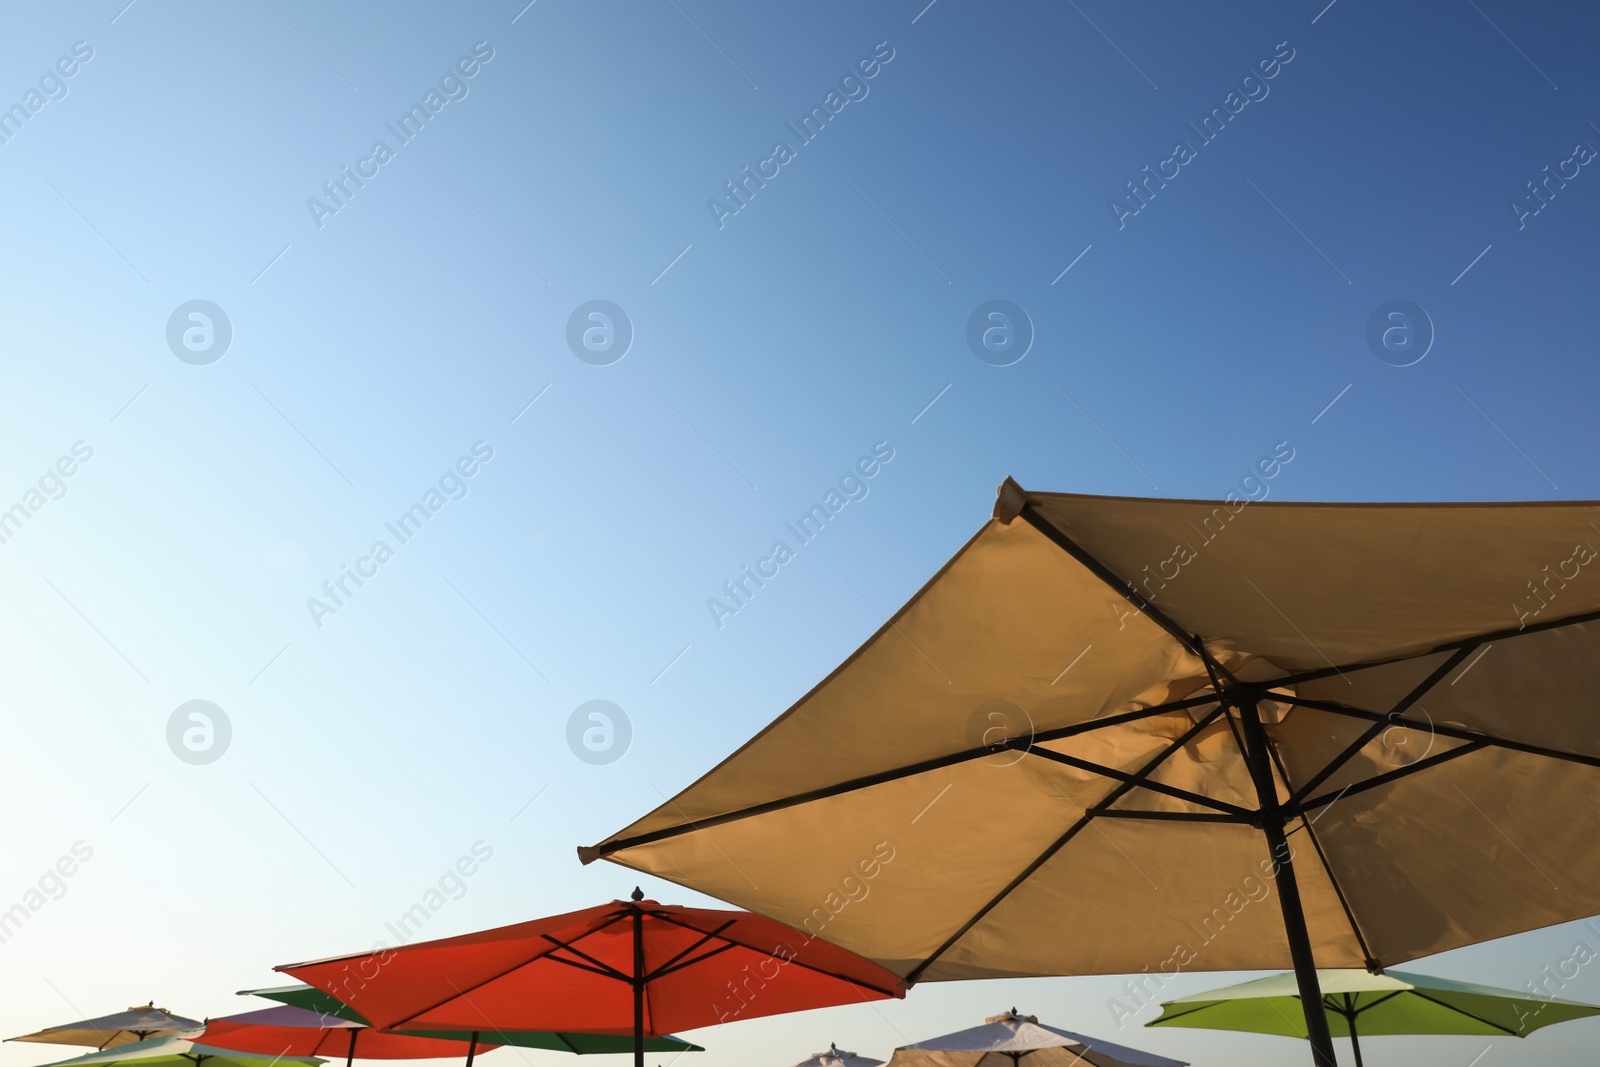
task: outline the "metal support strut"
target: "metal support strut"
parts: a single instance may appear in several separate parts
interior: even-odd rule
[[[644,1067],[645,1051],[645,1025],[644,1018],[646,977],[643,943],[643,917],[639,902],[644,894],[636,887],[631,896],[632,904],[634,972],[632,980],[634,1019],[634,1067]]]
[[[1317,1067],[1337,1067],[1331,1033],[1328,1025],[1304,912],[1285,831],[1287,818],[1280,804],[1273,774],[1267,736],[1260,717],[1255,692],[1246,690],[1234,698],[1240,714],[1246,760],[1256,789],[1263,830],[1275,868],[1274,877],[1307,1028],[1307,1035]]]

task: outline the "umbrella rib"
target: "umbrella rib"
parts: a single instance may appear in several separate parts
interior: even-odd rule
[[[1346,787],[1336,792],[1329,792],[1302,803],[1295,810],[1295,814],[1303,815],[1311,810],[1332,804],[1344,796],[1361,793],[1385,785],[1446,762],[1491,746],[1491,741],[1479,738],[1460,746]]]
[[[1049,540],[1076,560],[1107,586],[1134,605],[1137,609],[1186,648],[1202,659],[1209,662],[1211,658],[1199,638],[1187,632],[1169,617],[1140,595],[1132,583],[1122,578],[1060,530],[1028,503],[1020,510],[1020,516]]]
[[[686,924],[673,923],[681,928],[691,929],[702,935],[699,940],[692,943],[686,948],[660,965],[655,972],[645,976],[645,981],[650,981],[674,969],[674,965],[710,941],[718,937],[736,922],[736,919],[730,919],[711,931],[704,931]],[[647,912],[654,918],[664,921],[665,917],[655,912]]]
[[[1137,777],[1133,774],[1090,761],[1049,750],[1030,748],[1028,754],[1118,781],[1131,784],[1136,787],[1169,796],[1215,810],[1239,819],[1253,819],[1257,813],[1240,806],[1217,800],[1198,793]]]
[[[1164,1014],[1160,1017],[1143,1024],[1147,1027],[1154,1027],[1160,1025],[1166,1025],[1177,1019],[1218,1007],[1220,1002],[1212,1002],[1197,1006],[1188,1010],[1169,1015]]]
[[[1519,1031],[1511,1029],[1458,1007],[1439,1000],[1426,994],[1416,987],[1408,991],[1418,997],[1429,1002],[1498,1030],[1510,1036],[1521,1036]]]
[[[1306,819],[1303,812],[1300,815],[1302,827],[1311,843],[1335,893],[1365,959],[1370,964],[1375,962],[1375,958],[1354,914],[1344,890],[1330,863],[1310,820]]]
[[[1463,647],[1441,664],[1391,708],[1382,720],[1375,721],[1340,753],[1291,795],[1290,804],[1301,802],[1317,786],[1328,779],[1372,740],[1392,724],[1394,719],[1406,711],[1479,646],[1475,644]]]
[[[797,965],[806,970],[893,997],[899,996],[899,990],[884,988],[864,979],[835,971],[800,960],[796,957],[787,960],[785,965]],[[727,936],[723,939],[730,944],[776,957],[773,952],[737,939],[731,936]],[[700,931],[697,927],[664,913],[650,913],[660,920],[688,929]],[[807,943],[818,939],[807,932]]]
[[[1439,723],[1420,722],[1402,717],[1389,718],[1379,713],[1330,702],[1298,697],[1284,697],[1284,702],[1337,714],[1370,720],[1381,720],[1458,740],[1481,742],[1490,746],[1528,754],[1578,763],[1586,766],[1600,768],[1600,758],[1546,747],[1528,744]]]
[[[1507,628],[1445,642],[1422,651],[1375,660],[1312,670],[1293,674],[1261,684],[1268,687],[1293,685],[1341,674],[1399,663],[1461,648],[1465,646],[1475,646],[1543,632],[1554,629],[1600,620],[1600,611],[1590,611],[1541,623],[1528,624],[1517,628]]]
[[[1036,733],[1029,737],[1020,737],[999,745],[983,746],[826,786],[744,808],[607,842],[589,849],[579,849],[584,863],[631,848],[652,843],[867,788],[991,756],[1001,751],[1026,749],[1030,745],[1045,743],[1216,702],[1215,694],[1206,694]]]
[[[736,947],[746,947],[733,942],[726,942],[706,953],[692,959],[688,959],[676,965],[666,964],[645,977],[645,982],[652,982],[669,975],[696,965]]]
[[[1005,886],[974,915],[952,934],[929,956],[908,973],[905,980],[908,987],[916,982],[920,975],[1028,878],[1052,858],[1089,824],[1094,816],[1087,810],[1062,835]],[[1141,768],[1137,775],[1142,778],[1153,772],[1168,758],[1188,743],[1191,739],[1223,713],[1225,707],[1219,704]],[[1097,807],[1102,808],[1119,800],[1135,787],[1135,783],[1121,783],[1105,796]]]
[[[1405,993],[1414,992],[1414,988],[1394,990],[1372,1001],[1364,1006],[1353,1008],[1353,1014],[1358,1015],[1362,1014]]]
[[[632,976],[568,944],[556,942],[557,948],[553,949],[542,957],[558,963],[599,974],[623,982],[632,982]],[[563,949],[572,953],[584,962],[562,958],[555,953]],[[549,940],[555,940],[547,935],[543,935]]]
[[[1102,806],[1095,806],[1086,810],[1095,817],[1159,821],[1182,821],[1216,823],[1223,823],[1235,825],[1254,821],[1255,813],[1250,813],[1247,819],[1219,812],[1193,812],[1106,808]]]
[[[517,963],[503,971],[489,976],[471,984],[465,990],[457,987],[453,995],[388,1024],[383,1029],[392,1031],[452,1001],[528,966],[549,955],[554,949],[544,950]],[[618,921],[618,915],[614,916],[586,931],[583,936],[594,933]],[[545,933],[546,940],[552,941],[558,947],[571,948]],[[559,961],[574,966],[570,961]]]

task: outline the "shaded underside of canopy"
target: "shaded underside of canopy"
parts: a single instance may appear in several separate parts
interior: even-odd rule
[[[1278,800],[1293,816],[1286,827],[1316,960],[1324,967],[1376,967],[1600,912],[1600,851],[1590,847],[1600,792],[1600,565],[1600,504],[1363,505],[1166,501],[1024,493],[1008,481],[995,517],[873,637],[792,708],[696,784],[582,856],[607,858],[782,920],[918,980],[1038,975],[1281,968],[1291,962],[1237,711],[1218,707],[1212,683],[1246,682],[1260,696]]]

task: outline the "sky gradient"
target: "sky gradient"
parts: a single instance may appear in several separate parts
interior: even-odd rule
[[[419,936],[439,937],[625,897],[636,877],[573,854],[657,806],[771,720],[858,646],[984,523],[1002,478],[1051,491],[1220,499],[1275,449],[1293,452],[1268,489],[1280,501],[1600,499],[1595,426],[1600,84],[1592,54],[1600,13],[1588,5],[1302,3],[981,5],[962,0],[754,7],[713,0],[355,5],[96,1],[13,9],[0,48],[0,119],[5,386],[0,396],[1,565],[5,823],[0,903],[43,901],[0,946],[0,999],[11,1034],[149,1001],[195,1017],[248,1010],[233,990],[275,983],[271,965],[369,947],[476,847],[493,854],[447,887]],[[1271,1064],[1307,1054],[1286,1039],[1117,1026],[1114,978],[919,986],[905,1002],[744,1023],[701,1035],[703,1067],[792,1063],[832,1042],[874,1056],[1016,1006],[1050,1023],[1200,1063]],[[1600,933],[1577,924],[1412,964],[1409,969],[1518,988]],[[1495,1042],[1482,1064],[1588,1062],[1600,1021]],[[1375,1039],[1367,1062],[1471,1063],[1488,1041]],[[581,757],[587,710],[598,699],[623,709],[629,743],[610,763]],[[220,707],[230,736],[187,761],[181,704]],[[745,604],[724,590],[783,540],[794,552]],[[785,531],[833,489],[844,502],[805,544]],[[74,1049],[7,1045],[0,1064],[22,1067]],[[986,322],[1031,338],[1024,353],[981,345]],[[1242,979],[1194,973],[1170,983],[1173,997]],[[1600,1000],[1600,971],[1586,967],[1562,995]],[[693,896],[658,882],[646,892],[688,904]]]

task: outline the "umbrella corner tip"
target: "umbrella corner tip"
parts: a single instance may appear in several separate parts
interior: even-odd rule
[[[993,517],[1000,522],[1008,525],[1019,516],[1028,503],[1026,493],[1011,476],[1007,476],[996,490],[996,503],[994,508]]]
[[[593,862],[600,857],[600,846],[579,846],[575,849],[582,865],[587,865]]]

